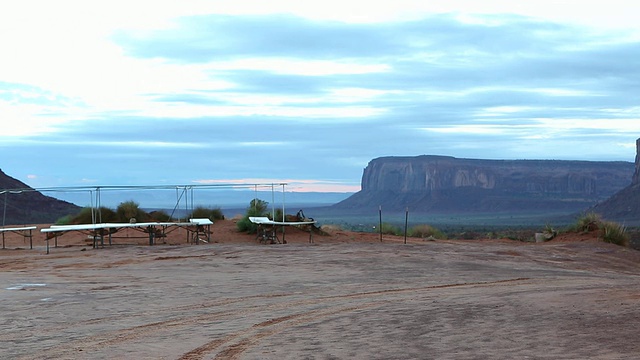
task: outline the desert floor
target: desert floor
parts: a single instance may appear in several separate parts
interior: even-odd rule
[[[545,243],[528,243],[505,240],[466,241],[405,239],[335,230],[323,236],[315,234],[309,243],[309,233],[290,228],[285,234],[286,244],[262,244],[251,235],[237,233],[231,220],[214,223],[211,243],[189,244],[184,229],[177,230],[150,247],[146,237],[129,230],[117,234],[110,246],[95,248],[87,244],[87,234],[69,233],[58,238],[58,245],[47,254],[43,234],[34,233],[32,250],[24,237],[7,237],[4,251],[0,249],[0,359],[474,359],[640,359],[640,251],[598,242],[589,233],[564,236]]]

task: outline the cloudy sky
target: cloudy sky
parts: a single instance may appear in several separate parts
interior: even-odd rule
[[[197,184],[239,182],[288,182],[290,191],[358,191],[363,170],[370,160],[383,156],[446,155],[465,158],[510,159],[635,160],[635,141],[640,135],[640,3],[628,1],[347,1],[85,1],[4,1],[0,7],[0,170],[32,186]]]

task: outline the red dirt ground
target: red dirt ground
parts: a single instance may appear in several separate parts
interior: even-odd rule
[[[51,252],[46,255],[44,234],[34,231],[32,251],[27,240],[15,234],[5,238],[6,250],[0,251],[0,301],[3,311],[0,320],[0,359],[343,359],[635,359],[640,353],[637,331],[640,320],[640,251],[600,242],[595,234],[563,234],[546,243],[531,243],[509,240],[425,240],[384,235],[381,242],[379,234],[326,229],[326,235],[313,234],[291,227],[278,237],[288,244],[262,244],[252,235],[239,233],[232,219],[214,223],[210,243],[189,244],[185,229],[172,231],[151,247],[146,233],[128,229],[114,234],[113,245],[94,249],[86,234],[72,232],[49,242]]]

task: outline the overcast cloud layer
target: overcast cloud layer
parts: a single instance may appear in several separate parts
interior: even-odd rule
[[[635,160],[635,140],[640,137],[640,7],[629,2],[536,2],[535,10],[501,1],[448,2],[439,8],[410,1],[394,2],[395,7],[365,2],[270,2],[266,9],[262,2],[242,1],[232,5],[212,1],[148,2],[29,1],[3,4],[0,13],[0,117],[0,169],[34,187],[89,185],[140,185],[236,182],[289,182],[291,191],[358,191],[363,168],[372,159],[383,156],[445,155],[468,158],[503,159]]]

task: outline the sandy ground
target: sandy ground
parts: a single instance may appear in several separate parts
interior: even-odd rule
[[[472,241],[430,241],[384,236],[381,243],[378,235],[332,231],[326,236],[314,235],[310,244],[309,233],[288,228],[287,244],[260,244],[253,235],[238,234],[232,221],[220,221],[213,226],[212,243],[188,244],[185,230],[177,230],[150,247],[145,233],[121,232],[111,246],[96,248],[86,245],[86,234],[70,233],[58,238],[58,247],[46,252],[42,234],[35,232],[33,250],[22,236],[6,239],[5,250],[0,251],[0,359],[474,359],[640,359],[640,342],[636,336],[640,321],[640,252],[595,241],[592,236],[581,234],[539,244],[500,240]]]

